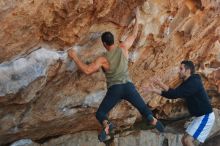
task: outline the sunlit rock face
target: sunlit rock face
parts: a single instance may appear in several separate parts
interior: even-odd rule
[[[158,76],[171,87],[177,86],[181,82],[178,78],[178,71],[180,62],[185,59],[190,59],[195,63],[197,71],[202,77],[206,89],[211,99],[213,107],[220,109],[220,13],[220,0],[157,0],[139,1],[129,0],[120,1],[114,0],[105,1],[89,0],[76,1],[70,0],[55,0],[51,1],[39,0],[0,0],[0,145],[10,143],[20,139],[30,139],[37,141],[67,134],[76,134],[80,131],[96,131],[90,135],[96,135],[97,130],[101,128],[94,115],[107,90],[104,76],[101,70],[90,76],[85,76],[67,56],[67,49],[73,48],[84,62],[89,63],[106,51],[102,45],[100,38],[103,31],[110,31],[115,35],[116,45],[125,39],[132,30],[135,8],[139,5],[141,13],[141,23],[137,39],[130,50],[129,59],[129,66],[130,74],[134,83],[146,102],[151,108],[156,116],[161,119],[175,120],[187,116],[188,112],[182,100],[170,100],[154,95],[145,95],[141,90],[143,86],[148,84],[151,77]],[[114,108],[110,114],[110,118],[120,129],[126,129],[141,120],[140,114],[128,102],[123,101]],[[215,128],[216,132],[212,135],[217,137],[219,128]],[[183,126],[179,125],[176,130]]]

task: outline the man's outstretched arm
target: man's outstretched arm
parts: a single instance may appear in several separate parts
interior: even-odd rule
[[[168,91],[169,90],[169,86],[168,86],[162,82],[160,78],[157,78],[155,77],[151,79],[152,82],[157,85],[165,91]]]
[[[144,94],[149,93],[155,93],[162,96],[167,98],[170,99],[175,99],[179,97],[177,96],[169,93],[174,91],[172,90],[174,89],[170,89],[167,91],[165,91],[159,88],[157,88],[152,85],[150,86],[144,87],[142,90],[146,93]]]
[[[136,38],[138,33],[138,28],[140,16],[139,8],[137,8],[136,13],[136,18],[134,27],[132,33],[124,40],[126,41],[123,41],[120,45],[121,48],[126,50],[127,52],[128,50],[132,45]]]
[[[154,84],[160,85],[159,86],[164,89],[157,88],[151,84],[151,86],[145,87],[144,87],[143,91],[146,93],[155,93],[162,96],[167,98],[170,99],[183,98],[187,98],[196,93],[197,91],[198,93],[199,88],[195,86],[196,82],[191,80],[191,81],[184,84],[179,85],[178,87],[174,89],[170,88],[166,85],[161,82],[162,81],[156,80],[152,80]]]
[[[74,59],[74,61],[82,72],[88,75],[98,71],[100,67],[102,67],[105,62],[106,64],[106,59],[103,57],[99,57],[92,63],[88,65],[82,62],[78,57],[75,52],[76,51],[70,50],[68,51],[68,55],[73,61]]]
[[[145,94],[154,93],[159,94],[157,95],[161,95],[162,94],[162,90],[153,86],[151,83],[149,86],[148,86],[143,87],[142,91],[143,90]]]

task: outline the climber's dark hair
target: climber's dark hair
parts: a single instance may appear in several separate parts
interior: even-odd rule
[[[104,43],[109,46],[113,45],[114,43],[114,37],[112,33],[110,32],[104,32],[101,37],[103,43]]]
[[[200,0],[196,0],[194,1],[195,3],[196,8],[201,10],[202,12],[204,10],[204,6],[202,6],[202,1]]]

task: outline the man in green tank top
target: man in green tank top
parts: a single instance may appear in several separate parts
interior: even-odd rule
[[[131,47],[137,36],[138,32],[139,16],[140,16],[139,9],[137,9],[136,14],[136,21],[132,32],[117,48],[114,44],[114,35],[110,32],[104,32],[101,37],[103,44],[107,51],[103,56],[99,57],[92,63],[88,65],[84,63],[78,58],[76,54],[73,50],[69,50],[68,53],[69,57],[74,60],[77,65],[81,71],[88,75],[98,71],[101,67],[105,73],[107,84],[108,89],[106,95],[100,105],[96,113],[96,117],[100,123],[103,127],[102,131],[98,137],[100,141],[105,141],[111,139],[110,135],[113,131],[114,127],[112,123],[109,120],[107,116],[108,112],[120,101],[123,99],[129,102],[138,109],[138,110],[142,115],[151,125],[155,125],[158,131],[163,132],[164,128],[161,122],[154,118],[151,111],[149,109],[142,98],[139,94],[132,82],[129,76],[128,67],[128,49]]]

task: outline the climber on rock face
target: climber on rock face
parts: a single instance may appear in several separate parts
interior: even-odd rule
[[[215,118],[215,116],[210,103],[209,98],[204,88],[202,83],[201,78],[198,74],[195,74],[195,69],[194,65],[192,61],[185,60],[181,62],[179,72],[179,76],[183,81],[178,87],[174,89],[170,88],[158,79],[156,78],[152,78],[151,80],[153,84],[147,87],[144,87],[143,90],[147,93],[152,93],[152,92],[160,95],[169,99],[183,98],[185,100],[190,114],[196,118],[190,123],[191,124],[187,127],[185,135],[182,138],[182,144],[185,146],[192,146],[194,145],[193,140],[197,140],[202,143],[204,142],[211,130],[214,124]],[[161,88],[157,88],[153,85],[157,85]]]
[[[114,41],[114,35],[110,32],[104,32],[101,37],[102,42],[107,51],[103,56],[99,57],[92,63],[88,65],[84,63],[78,58],[76,54],[73,50],[68,50],[68,54],[71,59],[75,61],[80,70],[86,74],[91,74],[98,71],[100,67],[102,68],[106,78],[107,82],[107,87],[108,89],[106,95],[100,105],[96,113],[96,117],[100,123],[103,127],[102,131],[98,136],[100,141],[105,141],[111,138],[110,134],[114,133],[113,132],[114,126],[107,117],[107,115],[112,108],[119,102],[123,99],[126,100],[136,107],[143,117],[145,117],[150,124],[156,126],[158,131],[163,132],[164,127],[160,121],[153,117],[152,113],[146,105],[144,101],[136,89],[131,80],[129,76],[128,67],[128,50],[132,45],[136,38],[138,33],[138,27],[140,20],[140,13],[138,8],[136,14],[136,21],[132,32],[124,41],[119,44],[119,46],[115,46]]]

